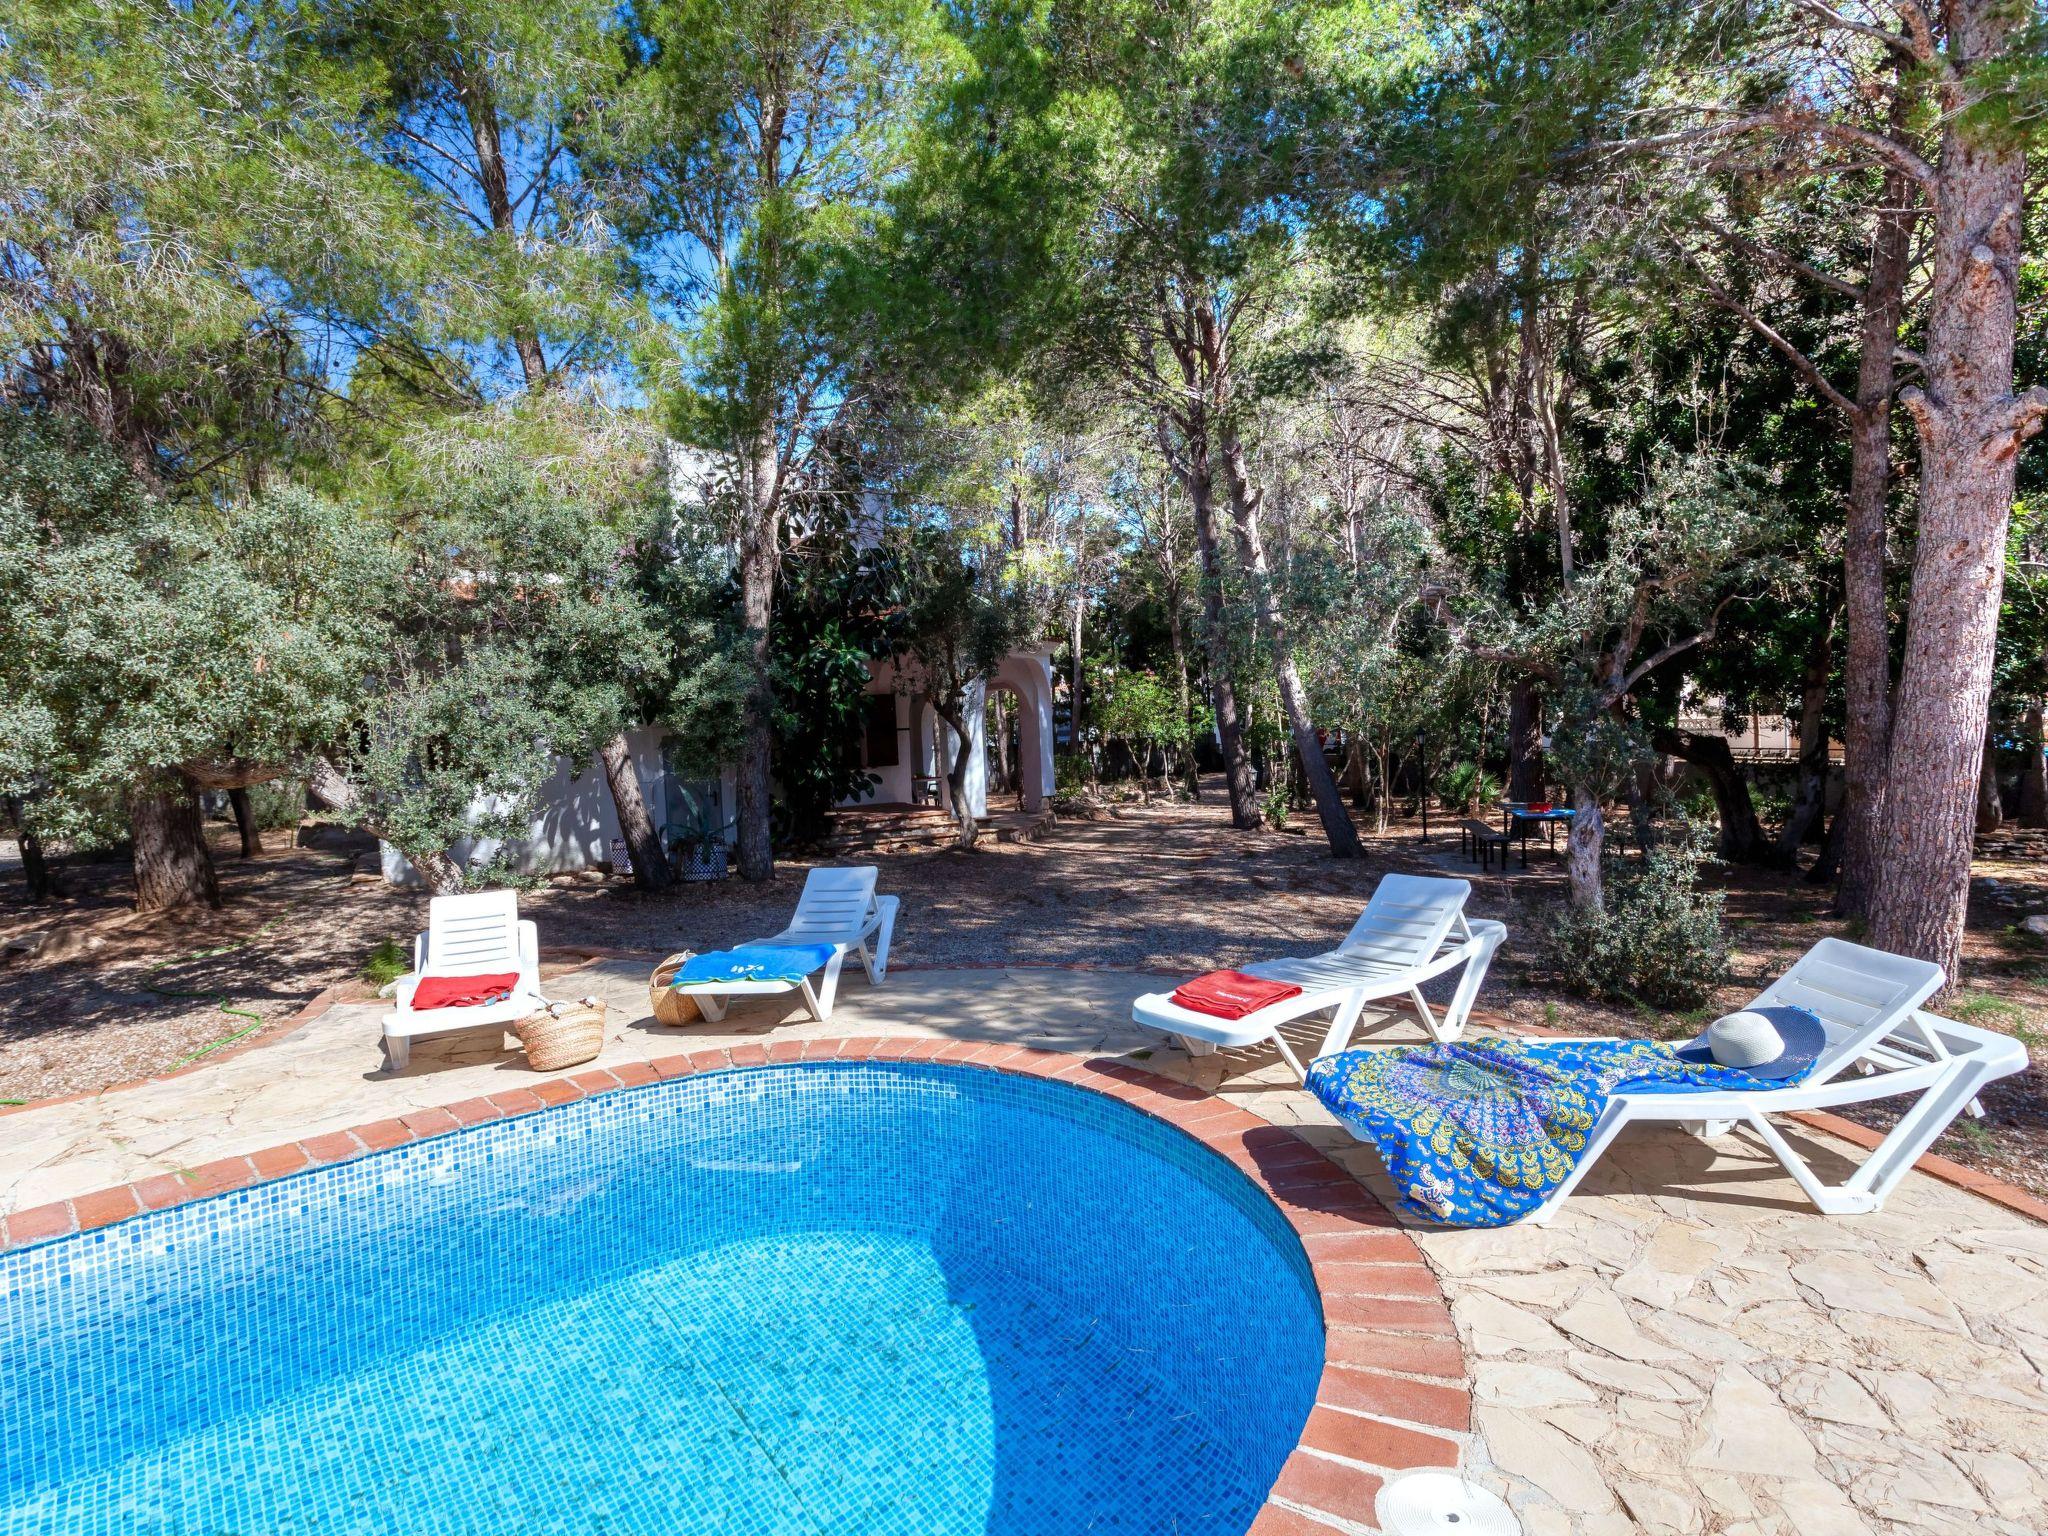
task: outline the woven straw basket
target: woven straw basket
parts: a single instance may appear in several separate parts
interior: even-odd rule
[[[667,957],[652,973],[649,980],[649,1005],[655,1022],[661,1026],[677,1027],[697,1022],[702,1017],[695,999],[673,990],[670,984],[674,976],[693,955],[692,951],[682,951]]]
[[[588,1062],[600,1055],[604,1040],[606,1009],[604,1002],[594,999],[559,1007],[560,1011],[541,1009],[521,1020],[513,1029],[525,1049],[531,1070],[554,1071]]]

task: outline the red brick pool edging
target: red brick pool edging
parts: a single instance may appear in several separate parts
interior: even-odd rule
[[[1294,1229],[1312,1266],[1326,1320],[1326,1366],[1300,1439],[1247,1536],[1329,1536],[1333,1520],[1374,1528],[1376,1496],[1386,1477],[1416,1468],[1457,1468],[1471,1422],[1470,1378],[1447,1304],[1420,1251],[1376,1197],[1295,1131],[1236,1108],[1208,1092],[1123,1062],[1006,1044],[910,1037],[860,1037],[741,1045],[594,1070],[388,1119],[24,1210],[0,1218],[0,1251],[106,1227],[145,1213],[591,1096],[732,1068],[825,1061],[933,1061],[1057,1080],[1113,1097],[1198,1139],[1261,1186]]]

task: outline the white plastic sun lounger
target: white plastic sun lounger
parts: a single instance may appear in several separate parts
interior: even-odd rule
[[[1820,1017],[1829,1040],[1810,1076],[1792,1086],[1733,1091],[1616,1094],[1610,1099],[1577,1166],[1527,1221],[1547,1222],[1625,1126],[1638,1121],[1678,1122],[1700,1134],[1717,1134],[1740,1122],[1753,1130],[1822,1213],[1834,1215],[1873,1212],[1936,1139],[1964,1109],[1982,1113],[1975,1099],[1986,1083],[2026,1069],[2028,1053],[2016,1039],[1931,1014],[1920,1008],[1945,982],[1940,967],[1832,938],[1823,939],[1749,1006],[1796,1005]],[[1917,1100],[1850,1177],[1838,1185],[1827,1186],[1767,1118],[1776,1113],[1827,1108],[1908,1094]]]
[[[1345,1049],[1362,1009],[1371,1002],[1406,994],[1413,1002],[1425,1027],[1437,1041],[1452,1041],[1460,1036],[1492,959],[1507,933],[1503,923],[1483,919],[1467,923],[1463,910],[1471,888],[1467,880],[1389,874],[1381,880],[1363,914],[1338,949],[1312,956],[1283,958],[1244,966],[1246,974],[1301,986],[1301,993],[1233,1021],[1182,1007],[1167,993],[1147,994],[1133,1002],[1133,1021],[1178,1037],[1194,1055],[1271,1041],[1296,1075],[1306,1081],[1306,1071],[1279,1026],[1322,1010],[1333,1010],[1329,1027],[1317,1056]],[[1441,1019],[1433,1015],[1420,984],[1462,966],[1465,971]]]
[[[491,1027],[501,1030],[542,1006],[536,924],[518,918],[516,894],[510,890],[434,897],[429,904],[429,929],[416,937],[413,971],[395,982],[396,1009],[383,1020],[384,1046],[392,1071],[405,1069],[413,1037]],[[411,1000],[425,976],[456,977],[517,972],[518,980],[507,1000],[494,1004],[412,1011]]]
[[[899,898],[876,893],[877,869],[873,866],[813,869],[808,875],[791,923],[779,934],[748,942],[760,946],[829,945],[833,951],[822,967],[822,982],[814,988],[810,976],[794,980],[722,981],[683,986],[677,989],[695,1001],[707,1020],[722,1019],[731,997],[800,991],[812,1018],[822,1021],[830,1017],[841,969],[849,952],[857,955],[872,986],[883,981]]]

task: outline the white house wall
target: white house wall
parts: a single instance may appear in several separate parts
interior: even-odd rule
[[[601,766],[593,756],[578,777],[571,777],[569,760],[560,758],[538,794],[537,809],[524,835],[510,840],[468,838],[458,842],[450,852],[466,868],[489,862],[502,851],[509,851],[512,868],[524,875],[545,875],[597,867],[611,862],[611,842],[620,835],[615,808]],[[631,760],[658,832],[666,833],[670,797],[669,774],[661,749],[662,732],[648,727],[627,733]],[[417,873],[401,853],[386,842],[380,849],[383,876],[394,885],[415,886],[421,883]],[[722,774],[721,795],[731,839],[730,818],[734,787],[732,772]],[[469,813],[472,823],[483,819],[491,809],[488,799],[480,796]]]

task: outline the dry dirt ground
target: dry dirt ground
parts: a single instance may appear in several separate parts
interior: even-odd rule
[[[1542,914],[1563,899],[1562,867],[1538,844],[1525,870],[1483,875],[1459,858],[1453,826],[1437,818],[1427,843],[1412,822],[1371,837],[1366,860],[1335,862],[1303,831],[1232,833],[1214,789],[1198,805],[1123,807],[1110,819],[1063,822],[1036,843],[879,855],[882,887],[903,897],[892,962],[911,965],[1091,963],[1108,968],[1185,973],[1331,945],[1341,938],[1380,875],[1390,869],[1467,874],[1475,881],[1473,913],[1505,919],[1511,931],[1481,1003],[1515,1018],[1585,1033],[1688,1036],[1713,1012],[1738,1005],[1818,938],[1845,928],[1825,915],[1827,893],[1782,875],[1722,870],[1736,975],[1707,1011],[1684,1017],[1573,1000],[1540,942]],[[366,841],[311,823],[250,860],[236,856],[231,828],[212,828],[226,904],[221,912],[136,917],[125,862],[74,860],[59,865],[65,897],[53,905],[29,905],[16,868],[0,873],[0,1015],[0,1099],[22,1101],[82,1092],[168,1070],[295,1010],[324,986],[357,977],[370,950],[387,937],[407,946],[424,917],[423,897],[353,878]],[[1977,871],[1964,978],[1941,1005],[1954,1016],[2020,1036],[2032,1048],[2033,1069],[1989,1092],[1984,1120],[1959,1122],[1939,1150],[2048,1194],[2048,947],[2017,926],[2030,910],[2048,911],[2048,860],[2007,848]],[[521,897],[547,945],[663,952],[724,946],[781,927],[807,866],[791,861],[764,887],[731,882],[645,897],[618,881],[545,887]],[[15,942],[45,935],[40,953],[24,957]],[[1883,1124],[1882,1104],[1863,1117]]]

